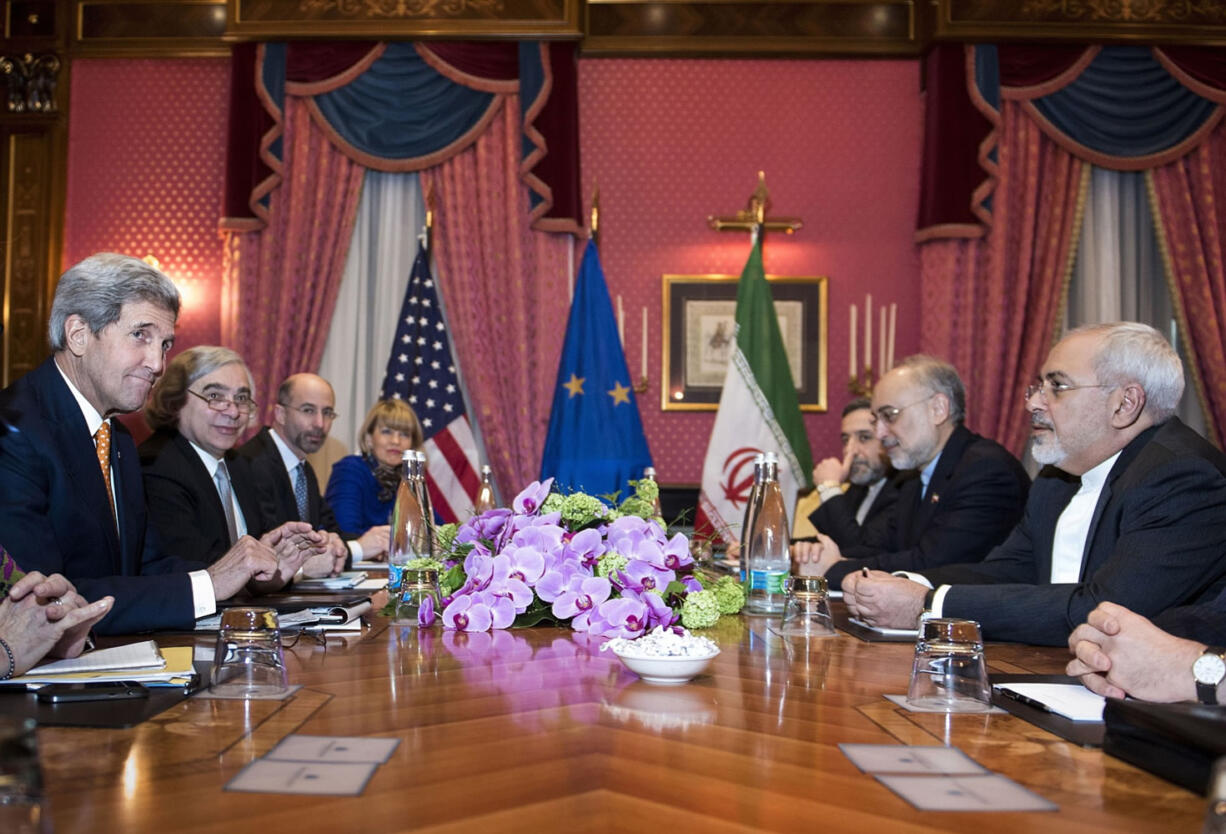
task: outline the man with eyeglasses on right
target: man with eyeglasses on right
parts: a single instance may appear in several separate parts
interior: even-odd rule
[[[979,560],[1006,538],[1021,517],[1031,479],[1014,456],[996,442],[973,433],[964,425],[965,390],[954,366],[930,356],[918,355],[907,358],[877,381],[872,398],[874,430],[895,469],[903,474],[896,478],[898,494],[892,510],[893,520],[884,541],[866,542],[843,550],[833,540],[819,532],[817,545],[807,545],[808,560],[801,559],[800,571],[824,574],[832,587],[837,588],[847,575],[865,569],[918,571],[945,564]],[[816,566],[803,563],[812,560],[816,550]]]
[[[877,626],[913,626],[920,614],[977,620],[986,639],[1061,646],[1101,602],[1112,602],[1146,617],[1215,598],[1226,586],[1226,561],[1222,557],[1222,532],[1226,527],[1226,457],[1173,415],[1185,388],[1182,365],[1176,352],[1158,331],[1141,323],[1114,323],[1074,329],[1051,350],[1036,382],[1027,389],[1025,403],[1030,415],[1033,457],[1050,468],[1032,486],[1023,520],[1003,543],[981,562],[926,570],[912,579],[881,573],[849,576],[843,586],[850,610]]]
[[[377,558],[388,550],[389,525],[374,526],[358,538],[342,542],[340,527],[331,508],[321,494],[317,476],[307,457],[322,448],[336,415],[334,390],[328,381],[314,373],[298,373],[286,378],[278,388],[271,426],[265,426],[238,450],[249,461],[258,485],[266,501],[273,505],[278,521],[302,520],[327,533],[334,548],[347,549],[353,561]]]

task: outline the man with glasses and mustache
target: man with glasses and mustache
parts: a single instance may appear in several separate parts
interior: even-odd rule
[[[0,393],[0,406],[11,429],[0,438],[0,526],[8,552],[25,570],[65,576],[85,599],[115,598],[110,612],[98,623],[99,632],[124,634],[161,629],[191,630],[195,619],[215,613],[217,603],[248,587],[281,586],[298,567],[296,553],[282,565],[272,545],[245,536],[210,565],[185,559],[165,548],[149,524],[137,454],[130,434],[113,416],[139,410],[164,369],[180,306],[179,292],[163,273],[136,258],[107,253],[92,256],[68,269],[59,279],[52,304],[48,334],[53,356]]]
[[[912,626],[921,614],[979,620],[986,639],[1061,646],[1101,602],[1113,602],[1146,617],[1215,598],[1226,585],[1226,561],[1221,558],[1222,531],[1226,528],[1226,457],[1173,415],[1184,389],[1183,364],[1162,334],[1142,323],[1115,323],[1074,329],[1051,350],[1037,380],[1026,389],[1024,402],[1031,419],[1033,457],[1050,468],[1033,485],[1023,519],[1006,541],[978,564],[954,565],[923,571],[912,579],[880,573],[849,576],[843,585],[850,609],[869,622],[881,626]]]
[[[333,511],[321,495],[317,476],[307,457],[322,448],[336,415],[334,391],[329,382],[316,374],[300,373],[288,377],[278,388],[271,427],[264,427],[238,450],[249,461],[264,500],[274,506],[277,520],[302,520],[327,533],[333,551],[352,556],[353,560],[374,559],[387,551],[389,536],[389,525],[375,526],[359,537],[343,543]]]
[[[867,541],[846,550],[830,536],[819,534],[816,557],[811,570],[825,575],[832,587],[839,587],[845,576],[865,568],[885,571],[920,570],[945,564],[979,560],[1004,539],[1020,519],[1030,481],[1018,461],[1000,445],[965,428],[965,392],[961,379],[952,365],[929,356],[919,355],[906,359],[882,377],[873,391],[872,406],[875,434],[894,467],[901,472],[892,523],[885,540]]]
[[[327,537],[299,521],[281,526],[269,507],[263,504],[249,465],[234,449],[256,409],[250,372],[239,355],[226,347],[196,346],[176,355],[153,390],[144,417],[155,433],[138,447],[150,519],[166,546],[190,559],[211,564],[244,535],[264,539],[287,558],[302,553],[297,561],[310,576],[328,575],[338,568],[329,551]]]
[[[871,402],[866,398],[856,398],[843,408],[841,426],[842,458],[828,457],[814,467],[813,477],[821,498],[821,504],[809,516],[810,523],[822,534],[833,540],[843,552],[848,554],[865,544],[884,543],[888,538],[894,504],[897,498],[897,485],[890,479],[895,474],[875,432]],[[818,561],[822,547],[815,538],[793,539],[792,557],[802,569]]]

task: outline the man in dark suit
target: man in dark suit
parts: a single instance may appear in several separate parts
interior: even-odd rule
[[[154,432],[139,449],[150,520],[167,549],[185,558],[211,565],[245,534],[259,538],[271,532],[277,542],[288,535],[274,519],[272,507],[263,505],[248,461],[233,450],[255,407],[251,374],[239,355],[226,347],[195,346],[175,356],[154,388],[144,416]],[[310,554],[302,569],[309,576],[333,573],[334,561],[324,553],[329,548],[325,535],[309,530],[301,534],[301,543]]]
[[[139,409],[164,367],[180,305],[177,289],[162,273],[135,258],[101,253],[73,266],[59,280],[52,306],[48,337],[54,356],[0,393],[0,402],[13,430],[0,437],[0,525],[8,552],[27,570],[63,574],[86,600],[112,596],[116,602],[99,625],[100,632],[129,633],[161,628],[191,629],[195,618],[214,613],[218,599],[227,599],[254,580],[273,586],[283,584],[299,565],[280,561],[271,545],[246,536],[210,567],[169,554],[147,529],[147,512],[136,450],[128,431],[111,417]]]
[[[813,478],[821,497],[821,504],[808,517],[817,531],[833,540],[844,554],[855,557],[863,546],[876,547],[887,541],[898,490],[892,479],[895,474],[875,432],[871,402],[866,398],[857,398],[843,408],[841,426],[842,458],[828,457],[814,467]],[[816,538],[793,539],[792,555],[802,572],[807,564],[817,562],[822,548]]]
[[[986,638],[1060,646],[1099,603],[1110,600],[1149,617],[1173,607],[1209,600],[1226,586],[1226,560],[1221,559],[1221,535],[1226,526],[1226,457],[1173,416],[1183,390],[1183,371],[1178,356],[1161,334],[1144,324],[1118,323],[1076,329],[1053,348],[1025,401],[1031,417],[1033,458],[1058,469],[1062,477],[1040,477],[1032,487],[1024,518],[1006,541],[979,564],[953,565],[923,572],[912,580],[876,573],[868,577],[851,576],[843,583],[849,607],[871,623],[885,626],[912,625],[921,613],[979,620]]]
[[[954,367],[927,355],[909,357],[882,377],[875,388],[872,401],[876,434],[895,468],[904,473],[897,478],[898,497],[885,540],[865,541],[845,553],[831,538],[819,534],[820,552],[816,568],[837,588],[848,574],[864,569],[920,571],[942,565],[979,560],[1002,541],[1020,519],[1030,481],[1018,461],[999,444],[970,432],[963,424],[966,392]]]
[[[273,508],[275,521],[302,520],[327,533],[334,548],[346,547],[354,560],[375,559],[387,552],[389,529],[387,525],[375,526],[358,538],[342,543],[339,528],[332,510],[322,497],[316,473],[306,457],[321,448],[336,415],[334,390],[326,380],[316,374],[300,373],[288,377],[278,388],[272,426],[263,428],[238,450],[249,463],[263,500]]]

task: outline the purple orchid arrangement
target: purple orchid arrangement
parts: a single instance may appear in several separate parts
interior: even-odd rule
[[[448,524],[438,531],[442,569],[441,621],[446,630],[478,632],[543,623],[568,623],[574,630],[598,637],[633,639],[657,626],[670,626],[699,609],[718,618],[714,593],[706,591],[696,576],[687,537],[680,533],[669,537],[658,519],[651,517],[654,482],[639,482],[635,493],[615,509],[584,492],[564,496],[551,492],[551,479],[530,484],[514,500],[511,508],[491,509],[458,526]]]

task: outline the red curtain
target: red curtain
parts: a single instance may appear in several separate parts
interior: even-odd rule
[[[977,240],[953,239],[936,240],[921,244],[921,350],[948,359],[957,367],[967,387],[967,424],[974,430],[997,440],[1020,455],[1027,433],[1020,393],[1037,371],[1051,343],[1079,229],[1086,166],[1046,137],[1018,102],[1006,101],[1002,104],[998,163],[992,225],[985,237]]]
[[[569,305],[567,285],[570,236],[533,231],[528,210],[529,193],[520,176],[520,123],[517,97],[510,96],[488,130],[471,146],[443,163],[420,172],[424,192],[434,191],[437,209],[434,255],[466,386],[496,479],[512,495],[537,477]]]
[[[1210,431],[1220,448],[1226,441],[1226,270],[1223,263],[1223,239],[1226,235],[1226,216],[1221,207],[1226,197],[1226,127],[1219,124],[1207,141],[1178,161],[1150,170],[1149,181],[1166,268],[1181,321],[1181,330],[1189,336],[1190,376],[1199,393]]]
[[[268,228],[257,232],[227,232],[222,297],[222,342],[244,356],[254,376],[263,422],[270,423],[277,385],[290,374],[319,367],[353,229],[365,169],[342,154],[312,120],[306,103],[288,96],[285,109],[284,158],[285,179],[272,195]]]

